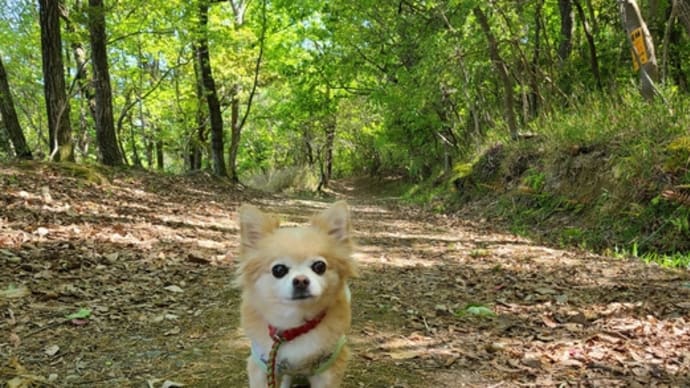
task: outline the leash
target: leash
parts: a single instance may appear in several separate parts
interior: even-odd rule
[[[308,321],[304,324],[300,326],[282,331],[271,325],[268,326],[269,336],[273,339],[273,343],[269,355],[267,363],[268,369],[267,380],[268,384],[268,388],[278,388],[278,381],[276,368],[278,351],[281,345],[294,339],[310,331],[318,325],[322,321],[325,316],[325,312],[323,312],[316,317]]]

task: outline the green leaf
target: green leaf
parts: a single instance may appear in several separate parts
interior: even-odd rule
[[[472,315],[487,316],[496,316],[496,315],[490,308],[483,306],[471,306],[473,307],[469,307],[465,310],[470,314]]]
[[[493,317],[497,314],[488,307],[482,305],[474,304],[470,304],[464,309],[457,312],[456,313],[457,316],[471,315],[475,316],[486,317]]]
[[[91,309],[82,308],[77,312],[66,316],[67,320],[80,319],[87,319],[89,318],[91,314]]]

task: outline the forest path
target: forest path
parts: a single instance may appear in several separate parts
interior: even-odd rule
[[[94,184],[91,176],[40,163],[18,166],[0,166],[0,324],[0,382],[69,386],[158,387],[175,382],[189,386],[246,387],[245,361],[249,345],[239,329],[239,292],[231,286],[238,243],[235,219],[238,205],[248,201],[279,215],[287,223],[300,223],[333,201],[272,196],[234,189],[201,174],[190,177],[164,177],[145,174],[116,174]],[[673,271],[632,261],[596,256],[577,251],[550,248],[501,232],[486,221],[439,216],[376,195],[369,181],[337,182],[334,197],[348,199],[352,209],[361,276],[353,280],[353,329],[349,340],[354,353],[344,387],[430,387],[555,385],[615,386],[654,385],[687,386],[690,379],[690,277],[686,271]],[[92,311],[86,319],[66,319],[83,307]]]

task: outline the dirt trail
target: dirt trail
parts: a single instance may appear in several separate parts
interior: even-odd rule
[[[33,164],[21,166],[0,166],[0,359],[0,381],[50,386],[161,387],[167,381],[198,387],[246,387],[245,362],[249,344],[237,328],[239,292],[231,287],[237,243],[236,208],[242,202],[251,202],[281,215],[285,223],[300,223],[333,200],[293,199],[235,190],[204,175],[182,178],[126,174],[108,176],[107,183],[95,184],[49,165]],[[361,276],[353,281],[354,325],[350,340],[354,353],[344,387],[570,386],[690,386],[690,277],[686,271],[671,271],[635,262],[549,248],[498,231],[489,223],[429,214],[414,208],[401,206],[394,199],[377,197],[370,182],[340,182],[334,196],[350,201],[358,243]],[[65,319],[83,307],[92,311],[87,319]]]

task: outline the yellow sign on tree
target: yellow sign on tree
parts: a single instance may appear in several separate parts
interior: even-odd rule
[[[645,65],[648,61],[648,57],[646,47],[645,45],[643,32],[641,28],[635,28],[631,33],[632,46],[634,51],[632,52],[633,60],[633,67],[635,71],[639,70],[640,65]]]

